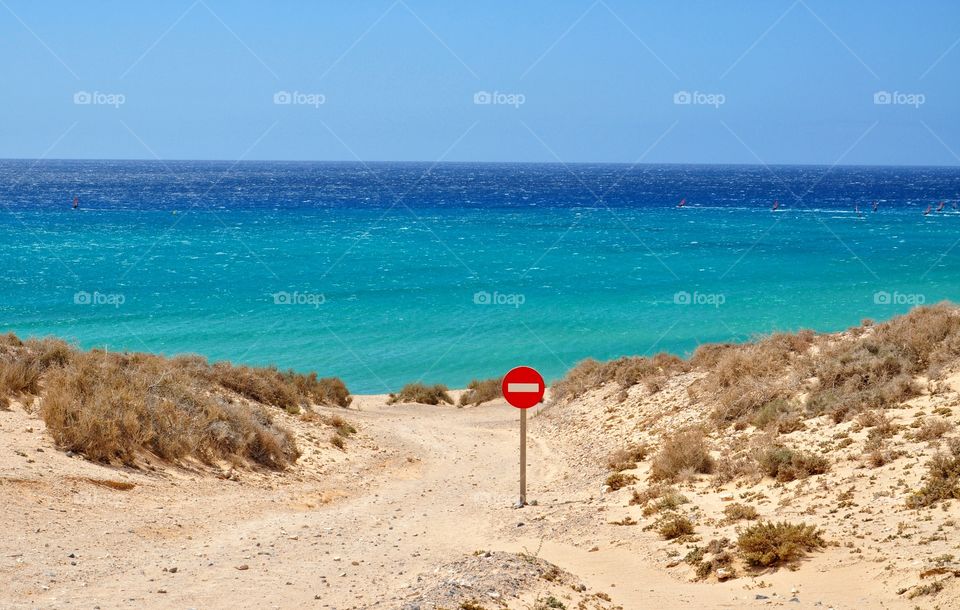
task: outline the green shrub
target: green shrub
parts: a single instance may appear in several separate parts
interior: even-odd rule
[[[729,521],[749,520],[754,520],[758,518],[758,512],[754,507],[740,503],[733,503],[725,507],[723,512]]]
[[[687,517],[678,514],[674,514],[666,517],[660,521],[657,530],[661,537],[667,540],[671,540],[686,536],[693,534],[694,530],[693,524]]]
[[[757,459],[762,471],[766,474],[782,482],[786,482],[818,474],[823,474],[829,470],[829,461],[824,457],[803,451],[798,451],[779,445],[773,445],[760,452]]]
[[[740,534],[737,542],[739,551],[749,565],[757,567],[763,567],[779,565],[795,562],[811,551],[824,546],[825,542],[815,526],[809,526],[803,523],[793,524],[784,521],[778,523],[764,522],[749,526]]]

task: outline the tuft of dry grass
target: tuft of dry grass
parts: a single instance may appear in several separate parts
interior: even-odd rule
[[[568,372],[564,378],[554,383],[551,388],[551,394],[554,401],[562,401],[575,398],[611,382],[616,382],[623,391],[643,382],[651,393],[658,390],[664,378],[675,373],[689,370],[689,364],[681,358],[661,352],[651,358],[643,357],[625,357],[602,363],[592,359],[585,359]]]
[[[778,523],[770,522],[762,522],[747,527],[740,533],[737,544],[739,551],[748,564],[755,567],[766,567],[794,563],[811,551],[824,546],[825,542],[816,527],[802,523],[794,524],[783,521]]]
[[[400,392],[390,394],[386,404],[407,403],[416,403],[432,405],[437,405],[442,403],[451,404],[455,403],[448,393],[448,388],[442,384],[438,384],[431,386],[418,382],[405,385]]]
[[[781,445],[773,444],[760,451],[757,457],[761,470],[767,475],[772,477],[781,482],[786,482],[807,477],[818,474],[823,474],[829,470],[829,462],[825,457],[816,455],[809,452],[790,449]]]
[[[676,481],[681,475],[701,473],[710,473],[714,465],[703,431],[698,429],[687,429],[667,439],[651,463],[650,476],[653,481]]]
[[[656,500],[646,505],[643,510],[643,516],[648,517],[656,513],[676,510],[680,506],[689,502],[688,498],[684,496],[675,489],[669,488],[662,493]],[[633,498],[639,499],[639,495],[635,495],[631,500],[631,504],[633,504]]]
[[[626,474],[619,472],[615,472],[608,476],[605,482],[607,486],[609,486],[612,491],[618,490],[637,481],[637,478],[631,474]]]
[[[146,451],[166,460],[175,461],[192,456],[207,462],[219,459],[245,460],[281,470],[296,461],[300,454],[291,432],[277,425],[264,409],[258,406],[242,407],[210,395],[199,380],[171,366],[168,360],[144,354],[119,354],[94,351],[74,354],[67,365],[49,370],[40,412],[58,447],[83,453],[95,461],[133,464],[140,453]]]
[[[939,451],[929,460],[923,486],[908,497],[906,503],[909,508],[923,508],[942,500],[956,499],[960,498],[960,439],[951,439],[947,451]]]
[[[267,368],[235,366],[225,362],[210,364],[200,356],[182,356],[170,359],[142,353],[107,353],[101,350],[80,351],[62,341],[50,338],[21,341],[12,333],[0,338],[0,403],[12,395],[40,395],[40,414],[58,447],[78,452],[96,461],[133,464],[143,452],[172,462],[192,458],[207,462],[223,459],[238,463],[246,461],[281,470],[296,461],[300,454],[291,432],[276,423],[264,406],[274,406],[293,412],[314,404],[345,406],[351,401],[346,386],[338,379]],[[352,428],[343,421],[337,432]],[[254,402],[237,401],[238,396]]]
[[[939,439],[954,428],[952,423],[944,419],[937,417],[924,418],[919,428],[909,436],[911,439],[921,441],[931,441]]]
[[[616,450],[609,455],[607,459],[607,466],[610,470],[618,472],[631,469],[636,468],[638,462],[646,458],[648,451],[648,447],[644,444],[637,444]]]
[[[960,355],[960,317],[956,306],[944,303],[929,307],[917,307],[908,314],[875,326],[855,339],[837,342],[824,348],[813,372],[820,382],[808,401],[808,409],[813,415],[828,414],[837,422],[843,421],[866,409],[881,409],[898,404],[920,393],[912,378],[920,374],[935,376],[943,365]]]
[[[677,514],[671,514],[660,520],[657,530],[660,535],[666,540],[672,540],[694,534],[694,528],[692,523],[687,517]]]
[[[714,419],[722,425],[753,420],[765,406],[767,411],[761,418],[761,423],[766,424],[786,411],[786,401],[796,389],[803,375],[794,374],[807,366],[806,354],[814,343],[815,335],[810,331],[802,331],[796,334],[777,333],[760,340],[741,345],[709,348],[700,347],[690,360],[700,368],[706,368],[708,374],[699,387],[715,396],[718,404],[713,414]]]
[[[465,392],[461,395],[458,403],[459,406],[474,405],[478,405],[502,397],[502,378],[492,378],[484,380],[473,380],[469,383]]]
[[[302,374],[291,371],[282,372],[274,367],[259,368],[244,366],[235,366],[228,362],[218,362],[211,366],[205,366],[202,358],[199,368],[196,361],[184,358],[175,360],[223,387],[253,401],[282,408],[293,414],[299,413],[302,407],[317,404],[345,407],[349,405],[352,400],[344,383],[339,378],[318,378],[317,373]]]
[[[752,506],[740,503],[733,503],[725,507],[723,512],[727,519],[732,522],[742,520],[753,520],[757,519],[759,515],[756,509]]]

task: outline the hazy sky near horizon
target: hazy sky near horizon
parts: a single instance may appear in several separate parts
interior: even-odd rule
[[[662,3],[603,0],[468,3],[415,0],[379,0],[348,2],[186,0],[88,2],[0,0],[0,55],[4,56],[0,158],[100,158],[743,163],[960,164],[960,4],[953,0],[915,2],[798,0]]]

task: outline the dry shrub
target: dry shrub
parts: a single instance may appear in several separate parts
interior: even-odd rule
[[[672,374],[690,369],[689,364],[681,358],[661,352],[651,358],[643,357],[622,357],[618,359],[601,363],[593,359],[584,359],[568,372],[564,378],[554,383],[551,388],[551,394],[554,400],[559,401],[575,398],[587,392],[598,388],[607,383],[616,382],[621,389],[626,389],[642,383],[652,392],[658,390],[664,378]]]
[[[749,565],[757,567],[765,567],[793,563],[805,556],[807,552],[824,546],[825,542],[816,527],[802,523],[792,524],[784,521],[779,523],[767,522],[757,523],[746,528],[739,536],[737,544],[741,554]]]
[[[789,407],[786,401],[796,388],[800,377],[795,370],[791,376],[791,369],[802,369],[805,365],[805,356],[813,342],[815,335],[807,330],[796,334],[776,333],[758,341],[736,346],[724,346],[720,349],[706,350],[702,347],[694,355],[693,361],[709,372],[700,387],[715,396],[718,404],[712,416],[721,424],[753,420],[762,408],[769,405],[768,412],[762,419],[773,420],[771,413],[778,416],[786,412],[779,409]]]
[[[947,420],[937,417],[924,418],[919,428],[909,436],[914,440],[921,441],[930,441],[938,439],[953,429],[953,424]]]
[[[607,465],[609,469],[617,472],[636,468],[638,462],[644,460],[648,453],[648,447],[644,444],[636,444],[625,448],[619,449],[611,453],[607,459]]]
[[[733,503],[725,507],[723,512],[727,519],[732,522],[742,520],[753,520],[757,519],[759,515],[756,509],[752,506],[740,503]]]
[[[290,370],[282,372],[275,367],[252,367],[232,364],[226,361],[209,364],[203,357],[190,355],[176,357],[171,361],[174,367],[190,375],[207,380],[248,399],[263,404],[278,407],[294,414],[311,405],[348,406],[352,400],[344,383],[339,378],[319,378],[315,372],[303,374]]]
[[[693,524],[687,517],[677,514],[672,514],[660,520],[657,529],[658,533],[666,540],[672,540],[693,534],[694,530]]]
[[[711,473],[714,463],[709,451],[703,431],[698,429],[691,429],[680,432],[671,438],[667,439],[651,463],[650,476],[653,481],[676,481],[681,474],[702,473]]]
[[[643,515],[647,517],[656,513],[675,510],[681,505],[689,502],[689,499],[674,489],[670,488],[660,495],[660,497],[643,508]]]
[[[904,451],[887,448],[881,438],[874,441],[870,441],[865,445],[864,458],[867,465],[872,468],[877,468],[892,462],[904,454]]]
[[[777,444],[773,444],[760,451],[757,457],[758,464],[763,472],[781,482],[785,482],[827,472],[829,468],[829,462],[825,457],[816,455],[810,452],[794,450]]]
[[[386,404],[405,403],[416,403],[432,405],[437,405],[441,403],[453,404],[453,400],[448,393],[448,388],[442,384],[438,384],[431,386],[418,382],[405,385],[399,393],[390,394]]]
[[[658,483],[649,486],[642,491],[634,490],[631,498],[629,502],[630,505],[645,505],[650,501],[661,497],[676,490],[673,487],[665,483]]]
[[[919,374],[935,375],[943,365],[960,355],[960,316],[956,307],[947,303],[929,307],[917,307],[908,314],[872,327],[870,332],[850,340],[839,341],[823,350],[814,371],[820,382],[817,388],[811,395],[808,407],[813,415],[828,414],[837,422],[843,421],[866,409],[880,409],[896,405],[920,393],[913,380]]]
[[[274,423],[271,416],[260,407],[239,407],[208,395],[195,379],[168,366],[163,358],[141,354],[113,354],[90,352],[75,354],[69,365],[51,371],[41,403],[41,414],[58,447],[80,452],[97,461],[133,464],[141,451],[150,452],[162,459],[174,461],[192,456],[208,462],[217,459],[244,459],[273,468],[284,468],[300,457],[292,433]]]
[[[13,396],[29,394],[36,394],[38,390],[41,371],[37,363],[31,360],[22,359],[9,362],[0,361],[0,395],[7,396]]]
[[[170,359],[142,353],[107,353],[101,350],[82,352],[60,340],[49,338],[21,341],[12,334],[0,339],[0,398],[13,389],[16,393],[40,394],[40,413],[59,447],[79,452],[96,461],[133,464],[143,451],[163,459],[175,461],[191,457],[207,462],[223,458],[238,463],[245,460],[278,469],[291,465],[300,455],[291,432],[276,424],[262,405],[277,406],[294,412],[309,404],[348,405],[349,393],[341,380],[333,378],[318,379],[315,373],[280,372],[275,368],[256,368],[220,363],[212,365],[200,356],[182,356]],[[224,389],[262,404],[246,406],[225,395]]]
[[[285,379],[295,387],[302,403],[306,402],[310,404],[336,406],[347,408],[352,401],[348,388],[341,379],[334,377],[319,378],[314,371],[307,374],[302,374],[291,371],[287,371],[284,375]]]
[[[607,486],[609,486],[612,491],[618,490],[637,481],[637,478],[631,474],[626,474],[619,472],[615,472],[608,476],[605,482]]]
[[[492,378],[484,380],[473,380],[468,384],[467,389],[460,397],[459,402],[459,406],[474,405],[478,405],[502,397],[502,378]]]
[[[719,487],[743,477],[750,477],[759,480],[761,477],[756,460],[748,454],[742,453],[738,454],[724,454],[720,459],[716,460],[712,472],[712,482],[714,486]]]
[[[909,508],[920,508],[929,506],[939,501],[960,498],[960,439],[951,439],[947,451],[939,451],[929,460],[923,487],[909,496],[906,503]]]

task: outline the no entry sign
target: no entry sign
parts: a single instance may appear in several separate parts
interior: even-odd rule
[[[545,390],[545,384],[543,378],[535,369],[525,366],[520,366],[512,369],[505,375],[502,381],[502,392],[504,397],[510,405],[522,409],[527,409],[536,405],[542,400]]]

